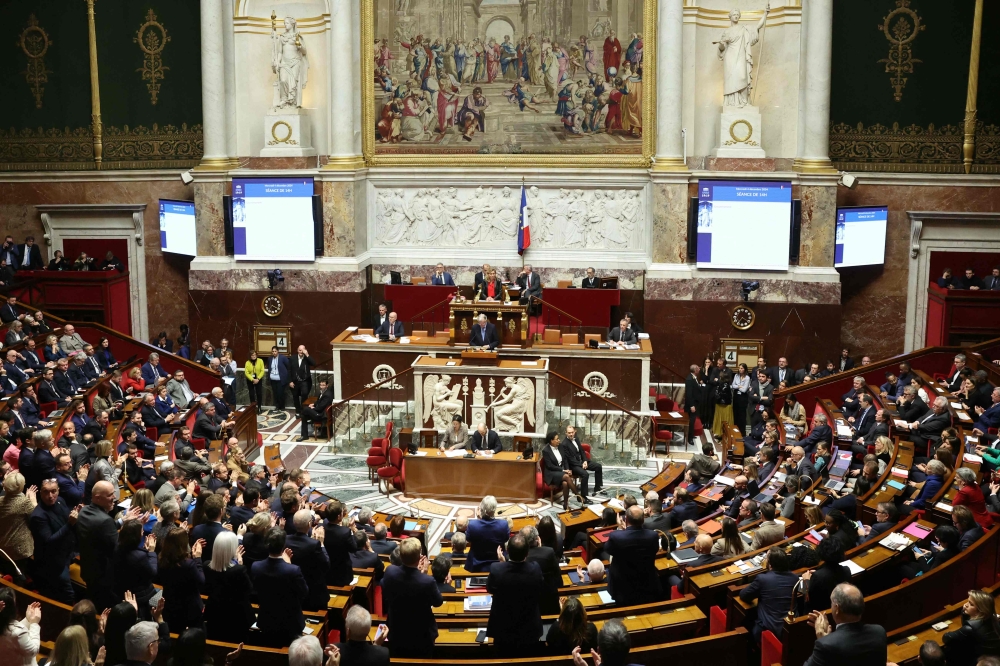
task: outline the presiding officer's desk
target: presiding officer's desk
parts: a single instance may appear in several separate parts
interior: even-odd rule
[[[499,501],[534,502],[536,489],[535,462],[534,456],[525,459],[521,454],[513,451],[502,451],[491,456],[461,457],[448,457],[437,448],[421,448],[414,454],[407,454],[404,461],[406,472],[406,492],[408,496],[425,496],[451,500],[479,501],[484,495],[494,495]]]

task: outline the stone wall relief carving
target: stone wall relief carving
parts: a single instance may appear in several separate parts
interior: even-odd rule
[[[375,190],[375,245],[385,247],[409,246],[464,247],[506,247],[515,239],[518,229],[520,193],[517,188],[481,186],[477,188],[379,188]],[[640,239],[645,229],[645,215],[642,194],[638,189],[541,189],[532,185],[527,192],[527,211],[532,229],[533,248],[632,250],[641,248]]]
[[[501,432],[519,432],[523,430],[524,418],[527,417],[529,425],[534,426],[535,422],[535,390],[533,382],[525,377],[518,378],[508,377],[504,379],[504,385],[493,404],[494,428]]]
[[[464,402],[457,397],[463,386],[461,382],[450,388],[451,377],[447,375],[440,376],[432,374],[425,377],[423,384],[423,407],[422,422],[432,419],[434,429],[441,431],[445,430],[451,422],[453,414],[461,414],[464,410]]]

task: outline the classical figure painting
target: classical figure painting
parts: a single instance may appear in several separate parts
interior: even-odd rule
[[[636,164],[652,149],[652,81],[653,45],[649,31],[656,0],[365,0],[366,58],[371,73],[366,94],[366,158],[429,156],[443,158],[458,155],[499,156],[586,156],[593,158],[631,158]]]

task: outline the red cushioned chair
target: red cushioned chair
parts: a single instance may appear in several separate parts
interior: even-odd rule
[[[373,614],[377,616],[383,616],[382,589],[380,585],[375,587],[373,605]]]
[[[782,655],[782,645],[780,641],[772,632],[766,630],[762,633],[761,648],[761,666],[771,666],[772,664],[781,663]]]
[[[39,406],[40,415],[41,415],[43,419],[48,416],[51,412],[58,410],[58,402],[48,402],[46,403],[41,403]]]
[[[340,643],[340,631],[337,629],[331,629],[328,634],[328,640],[327,644],[332,645]]]
[[[581,443],[581,447],[584,453],[586,461],[590,461],[592,459],[591,452],[591,445],[587,443]]]
[[[391,448],[388,452],[388,461],[387,465],[378,469],[377,472],[380,482],[380,491],[383,481],[384,483],[385,493],[388,497],[390,490],[390,484],[400,491],[404,490],[405,484],[405,478],[403,472],[403,452],[398,448]]]
[[[671,600],[683,598],[684,595],[678,590],[677,586],[670,585],[670,598]]]
[[[190,441],[194,449],[199,450],[204,450],[206,446],[206,442],[205,438],[196,438],[192,437]]]
[[[676,408],[676,403],[672,399],[667,396],[658,396],[656,402],[656,410],[662,412],[674,411]]]
[[[365,461],[368,467],[370,481],[374,484],[377,478],[377,471],[387,464],[389,447],[389,439],[377,439],[378,445],[369,449],[369,454]]]
[[[718,606],[712,606],[710,609],[710,634],[713,635],[727,632],[727,612]]]

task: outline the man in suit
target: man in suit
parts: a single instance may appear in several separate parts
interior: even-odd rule
[[[791,369],[788,365],[787,358],[779,357],[777,366],[768,369],[768,375],[770,376],[772,385],[777,389],[781,381],[785,381],[788,387],[793,386],[795,382],[793,373]]]
[[[41,381],[39,384],[39,400],[43,403],[55,403],[60,407],[66,407],[72,394],[64,394],[57,383],[55,382],[54,369],[50,367],[42,369]]]
[[[154,352],[149,355],[147,362],[141,368],[141,375],[144,380],[147,387],[151,388],[167,382],[169,378],[169,374],[160,366],[158,353]],[[177,402],[178,406],[184,406],[186,403]]]
[[[560,451],[564,458],[568,461],[570,470],[576,478],[581,480],[581,489],[584,503],[587,503],[590,473],[593,473],[595,478],[594,493],[600,492],[603,485],[603,467],[601,463],[588,460],[587,456],[577,435],[575,427],[571,425],[566,427],[566,436],[560,444]]]
[[[986,434],[990,428],[996,428],[1000,427],[1000,387],[997,387],[992,390],[991,397],[992,404],[989,408],[985,409],[979,406],[975,406],[975,411],[979,417],[973,425],[973,434],[980,437]]]
[[[674,493],[670,515],[671,524],[675,527],[681,525],[684,520],[697,520],[699,512],[699,507],[690,494],[685,488],[677,488]]]
[[[757,599],[757,617],[752,632],[758,643],[763,630],[769,630],[777,636],[781,636],[785,617],[789,609],[794,588],[800,577],[791,572],[791,564],[789,556],[780,547],[772,547],[767,554],[767,571],[756,576],[748,587],[744,588],[740,593],[741,600],[749,602]]]
[[[349,555],[352,569],[373,569],[374,579],[376,584],[380,583],[383,577],[384,571],[384,566],[378,555],[374,551],[372,547],[367,533],[363,530],[359,529],[352,536],[355,542],[356,550]]]
[[[17,364],[24,369],[29,369],[34,371],[36,377],[44,365],[38,353],[34,339],[28,338],[22,351]]]
[[[374,526],[371,542],[370,542],[372,549],[375,553],[382,555],[387,555],[393,552],[397,546],[397,542],[388,540],[387,537],[387,524],[380,522]]]
[[[707,442],[702,445],[701,453],[693,455],[686,468],[688,470],[696,470],[703,479],[710,479],[716,476],[721,469],[721,464],[717,458],[713,444]]]
[[[109,421],[109,413],[105,410],[100,410],[95,413],[95,417],[87,425],[81,434],[82,436],[91,435],[95,443],[107,438],[106,437],[107,428]]]
[[[713,544],[712,537],[706,534],[697,534],[698,529],[697,524],[691,521],[689,525],[693,525],[692,532],[696,535],[693,540],[692,548],[698,556],[694,560],[690,560],[682,564],[683,568],[694,568],[708,565],[720,561],[725,558],[718,555],[713,555],[711,551]],[[678,575],[672,574],[667,577],[668,590],[675,587],[680,591],[682,583],[682,578]],[[687,529],[684,529],[685,536],[689,535]]]
[[[226,500],[222,495],[214,494],[206,498],[204,505],[205,522],[198,525],[191,530],[190,539],[192,543],[203,538],[207,544],[202,548],[201,563],[206,564],[211,561],[213,545],[216,537],[225,530],[222,524],[222,519],[226,506]]]
[[[845,347],[842,350],[836,371],[840,372],[844,372],[853,368],[855,364],[854,360],[850,357],[850,353],[849,349]]]
[[[35,240],[33,236],[27,236],[24,243],[17,245],[17,270],[42,270],[45,265],[42,259],[40,248],[35,244]]]
[[[320,381],[319,386],[320,394],[312,405],[303,406],[299,412],[302,424],[302,428],[301,435],[297,441],[304,441],[310,438],[309,427],[312,423],[326,419],[326,411],[331,405],[334,398],[334,389],[325,381]]]
[[[958,279],[953,276],[952,268],[944,268],[941,277],[937,278],[936,282],[939,287],[944,289],[957,288],[959,287]]]
[[[899,381],[898,377],[894,371],[890,370],[885,373],[886,382],[880,386],[880,395],[883,399],[894,402],[903,391],[904,385]]]
[[[628,508],[625,521],[619,514],[619,529],[611,533],[605,546],[604,553],[612,557],[609,573],[608,590],[618,606],[626,606],[655,602],[663,596],[655,563],[655,558],[660,546],[658,535],[653,531],[643,527],[645,517],[642,509],[635,505]]]
[[[468,571],[473,572],[488,571],[491,563],[498,561],[497,548],[506,542],[510,533],[510,528],[505,518],[495,518],[497,506],[496,498],[492,496],[485,496],[477,509],[477,518],[469,521],[466,531],[467,540],[470,547],[465,566]]]
[[[57,360],[54,376],[54,382],[61,396],[74,396],[80,387],[74,381],[69,368],[69,359],[62,358]]]
[[[414,538],[406,538],[399,545],[402,566],[389,566],[383,577],[383,605],[392,638],[390,642],[390,654],[396,658],[426,659],[432,656],[438,632],[432,608],[441,606],[444,601],[433,577],[427,574],[428,559],[422,556],[420,542]]]
[[[353,605],[345,617],[345,641],[333,647],[332,662],[346,666],[390,666],[390,651],[383,645],[388,633],[381,624],[373,640],[368,639],[372,621],[370,613],[361,605]],[[289,664],[303,663],[315,663],[308,661],[296,662],[292,660],[294,644],[289,651]],[[316,650],[320,649],[317,643]]]
[[[481,271],[474,274],[474,293],[480,291],[480,285],[486,281],[491,268],[489,264],[483,263]]]
[[[628,344],[636,344],[638,341],[634,332],[628,328],[628,323],[626,319],[621,319],[619,326],[610,330],[608,334],[608,341],[612,343],[616,343],[621,346]]]
[[[397,312],[390,312],[388,320],[373,333],[379,337],[384,335],[389,336],[389,340],[396,340],[404,335],[404,328],[402,323],[397,320]]]
[[[870,394],[866,392],[858,393],[858,408],[854,416],[847,417],[847,420],[852,430],[855,437],[863,437],[871,428],[874,423],[876,411],[873,406],[873,400]]]
[[[734,478],[734,485],[732,489],[724,493],[724,498],[731,495],[731,499],[728,503],[725,515],[735,519],[738,516],[743,499],[752,498],[749,488],[749,480],[746,476],[740,475]],[[767,478],[762,475],[761,478]]]
[[[277,346],[272,346],[271,351],[271,357],[268,363],[267,374],[271,388],[276,410],[283,410],[285,403],[285,391],[291,380],[291,364],[288,358],[279,353]]]
[[[7,351],[3,366],[8,376],[19,385],[25,383],[29,378],[25,371],[20,368],[17,364],[18,356],[18,351],[11,349]],[[29,370],[26,372],[33,372]]]
[[[532,266],[526,264],[516,279],[516,282],[520,288],[520,297],[519,301],[522,305],[526,304],[531,305],[531,298],[541,298],[542,288],[539,275],[533,272]]]
[[[326,608],[329,601],[329,592],[327,588],[327,578],[330,565],[330,559],[324,546],[325,532],[323,525],[312,527],[312,511],[308,509],[300,509],[293,515],[294,532],[286,536],[286,547],[292,551],[292,564],[299,567],[308,587],[308,592],[302,604],[305,610],[321,610]]]
[[[384,324],[388,319],[388,311],[387,306],[383,303],[378,304],[378,315],[374,318],[372,327],[373,331],[376,330]]]
[[[304,345],[299,345],[296,356],[292,360],[292,380],[289,385],[292,390],[294,405],[297,413],[301,414],[301,401],[306,398],[310,394],[312,387],[312,378],[310,368],[315,367],[316,363],[311,357]]]
[[[149,427],[156,428],[158,433],[161,431],[165,434],[169,430],[170,424],[176,420],[176,414],[169,414],[165,419],[155,408],[155,396],[151,393],[147,393],[143,401],[143,405],[140,410],[144,424]]]
[[[210,391],[209,403],[215,406],[217,415],[225,419],[233,412],[225,401],[223,389],[219,387],[215,387]]]
[[[60,498],[69,506],[75,506],[82,503],[85,487],[85,481],[89,473],[89,465],[82,466],[78,471],[74,472],[72,456],[67,453],[60,453],[55,456],[56,472],[55,477],[58,484]]]
[[[4,324],[9,324],[15,320],[19,320],[23,321],[25,315],[19,312],[17,305],[17,300],[16,296],[8,296],[5,303],[0,310],[0,320]]]
[[[536,526],[525,526],[519,533],[527,545],[528,553],[525,562],[535,562],[541,571],[544,581],[543,589],[538,601],[541,614],[546,615],[559,615],[560,607],[558,590],[561,586],[561,575],[558,557],[552,547],[542,546]]]
[[[333,499],[327,506],[327,516],[324,529],[325,539],[324,543],[329,557],[329,572],[327,576],[326,584],[336,586],[349,586],[354,575],[350,556],[357,550],[357,543],[354,537],[355,523],[352,517],[349,527],[341,524],[346,508],[342,502]]]
[[[853,379],[852,388],[842,396],[842,411],[845,417],[853,417],[857,412],[859,408],[859,403],[860,395],[865,392],[865,382],[863,377],[856,375]]]
[[[83,505],[76,506],[71,510],[59,493],[59,481],[55,479],[44,479],[38,493],[38,504],[31,513],[28,523],[34,541],[34,570],[32,576],[44,596],[69,604],[75,603],[75,596],[69,574],[69,566],[76,548],[74,528]]]
[[[302,602],[306,599],[309,588],[300,568],[291,563],[293,552],[286,547],[286,531],[275,526],[268,530],[264,540],[268,553],[268,559],[252,563],[251,578],[258,598],[259,608],[257,623],[260,633],[261,644],[273,647],[285,647],[301,634],[305,624],[302,612]]]
[[[910,422],[920,418],[930,410],[914,387],[908,385],[904,387],[902,395],[896,402],[896,408],[900,419]]]
[[[87,377],[92,380],[98,379],[106,374],[101,367],[97,357],[95,355],[94,347],[88,343],[83,350],[84,371]]]
[[[442,263],[438,263],[435,268],[435,271],[432,277],[431,284],[435,286],[456,286],[450,273],[446,271]]]
[[[933,402],[930,411],[918,420],[909,423],[908,427],[911,434],[911,440],[917,450],[927,446],[928,442],[938,443],[942,430],[951,425],[951,416],[948,410],[948,399],[943,396],[938,396]]]
[[[869,526],[865,526],[866,535],[860,541],[863,542],[880,539],[881,535],[896,527],[899,519],[899,511],[893,502],[879,502],[875,512],[875,523]]]
[[[804,666],[840,666],[844,664],[855,666],[884,666],[887,661],[887,641],[885,629],[878,625],[861,623],[864,607],[864,597],[859,589],[848,583],[842,583],[835,587],[830,597],[831,611],[836,627],[835,632],[823,612],[817,611],[810,612],[810,623],[815,627],[816,639],[812,654]]]
[[[592,267],[588,267],[586,270],[586,277],[582,281],[581,288],[599,288],[599,281],[595,275],[595,269]]]
[[[776,513],[776,506],[770,502],[765,502],[760,505],[760,510],[762,521],[754,533],[751,546],[751,550],[756,550],[782,541],[785,537],[785,525],[774,520]]]
[[[807,457],[803,448],[799,446],[794,446],[791,452],[791,459],[795,474],[799,476],[807,476],[814,481],[817,478],[815,469]]]
[[[487,316],[481,313],[478,317],[477,322],[471,330],[469,343],[470,347],[487,347],[492,351],[499,347],[501,343],[497,333],[496,327],[493,323],[489,322]]]
[[[828,424],[828,420],[826,414],[816,414],[813,419],[813,425],[812,429],[809,433],[799,444],[806,453],[812,453],[819,442],[832,443],[832,429]]]
[[[957,289],[978,290],[983,289],[983,282],[975,274],[975,270],[971,267],[967,267],[964,272],[964,276],[958,279]]]
[[[522,534],[516,534],[507,542],[509,562],[503,559],[491,565],[487,583],[487,591],[493,595],[493,605],[490,611],[486,635],[492,637],[497,654],[502,659],[530,654],[538,645],[543,632],[540,609],[547,590],[546,582],[538,562],[528,559],[530,545]],[[549,613],[558,614],[558,596],[555,600],[556,608]],[[549,553],[554,560],[554,553]]]
[[[197,401],[198,397],[191,388],[185,377],[184,371],[178,367],[166,385],[168,394],[175,404],[182,410],[189,408]]]
[[[645,529],[661,531],[667,534],[671,529],[671,515],[662,512],[662,501],[658,494],[655,490],[650,490],[645,497],[645,506],[644,513],[647,517],[644,519],[643,526]]]
[[[497,454],[503,450],[502,445],[498,433],[494,430],[488,428],[485,423],[480,423],[471,438],[471,451],[476,452],[482,450],[489,450]]]
[[[994,291],[1000,291],[1000,266],[994,266],[990,275],[985,277],[983,280],[983,290]]]
[[[85,354],[82,352],[77,352],[71,359],[68,373],[74,384],[78,389],[87,387],[91,385],[93,381],[88,375],[85,368]]]
[[[852,446],[852,452],[864,455],[868,452],[868,446],[874,446],[875,442],[879,437],[884,436],[888,437],[889,429],[888,420],[884,411],[880,409],[875,411],[875,415],[874,420],[869,430],[863,436],[858,438]]]
[[[966,356],[963,354],[957,354],[954,358],[954,372],[947,377],[948,389],[953,395],[960,391],[963,379],[961,372],[966,366]]]
[[[691,365],[689,369],[689,374],[685,381],[684,409],[687,413],[689,417],[688,432],[688,441],[694,444],[695,430],[695,422],[699,415],[698,410],[698,405],[702,402],[703,392],[705,389],[704,384],[700,382],[699,377],[700,368],[696,365]],[[704,427],[708,427],[707,424],[702,423]]]
[[[116,524],[110,513],[115,505],[115,490],[111,483],[103,480],[95,483],[91,493],[91,503],[80,510],[75,526],[76,538],[80,553],[80,573],[86,585],[88,596],[94,603],[99,613],[119,602],[120,598],[114,592],[113,558],[118,539],[118,532]],[[138,516],[139,508],[129,510],[129,518]]]
[[[204,407],[196,419],[193,434],[193,438],[202,438],[208,441],[218,440],[222,438],[223,429],[234,426],[234,421],[225,421],[222,417],[218,415],[214,404],[209,401]]]

